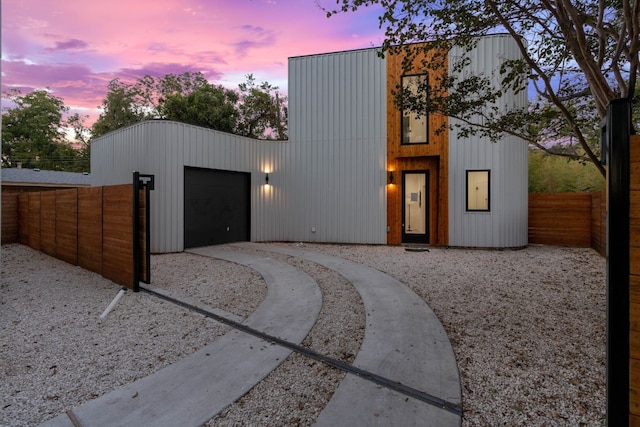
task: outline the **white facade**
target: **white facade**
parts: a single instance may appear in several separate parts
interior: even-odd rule
[[[189,166],[251,173],[251,241],[307,241],[386,244],[385,153],[386,146],[385,105],[385,64],[372,49],[359,51],[290,59],[289,107],[290,115],[290,140],[285,142],[260,141],[170,121],[147,121],[116,131],[97,139],[92,145],[92,185],[112,185],[132,182],[132,171],[155,175],[155,188],[151,195],[151,252],[172,252],[184,250],[184,167]],[[269,188],[264,185],[267,170],[270,178]]]
[[[265,230],[264,215],[256,215],[260,212],[269,211],[265,206],[266,201],[280,200],[277,190],[264,197],[262,184],[264,180],[263,168],[266,162],[276,164],[281,161],[276,146],[283,143],[258,142],[242,137],[198,127],[170,121],[146,121],[116,131],[96,140],[92,145],[91,161],[92,173],[92,185],[109,185],[131,183],[133,171],[155,175],[155,189],[151,194],[151,251],[155,253],[184,251],[184,167],[189,166],[246,172],[251,173],[252,230]],[[252,235],[252,240],[264,240],[258,236]]]
[[[528,242],[528,146],[526,142],[513,136],[505,136],[498,142],[492,142],[487,138],[470,137],[462,138],[455,127],[449,134],[449,245],[468,247],[519,247],[526,246]],[[490,74],[492,70],[498,70],[504,60],[521,58],[521,54],[512,38],[507,35],[496,35],[480,39],[476,48],[467,54],[470,58],[469,65],[463,72]],[[490,170],[490,210],[486,212],[471,212],[466,210],[466,174],[467,170]],[[522,90],[519,94],[507,93],[499,102],[498,107],[503,110],[513,106],[524,108],[527,104],[527,92]],[[450,58],[461,57],[466,53],[458,49],[450,52]]]
[[[387,244],[387,82],[386,61],[378,57],[376,48],[355,51],[289,58],[289,142],[260,141],[170,121],[147,121],[113,132],[93,141],[91,156],[91,182],[93,186],[131,183],[133,171],[155,175],[155,188],[151,195],[151,251],[155,253],[184,251],[184,167],[188,166],[251,173],[251,241],[303,241]],[[524,142],[505,141],[498,144],[482,141],[458,141],[454,132],[450,132],[449,151],[449,246],[502,247],[527,245],[527,148]],[[467,214],[464,208],[465,169],[491,169],[491,212]],[[486,59],[495,47],[497,55],[506,50],[509,55],[514,52],[507,39],[489,37],[481,48]],[[490,60],[479,67],[493,67],[498,63]],[[265,172],[269,172],[269,186],[265,186]]]
[[[385,244],[386,237],[386,64],[378,57],[375,48],[357,51],[293,58],[289,59],[289,148],[292,155],[286,178],[294,200],[303,201],[302,210],[293,209],[302,214],[294,216],[289,240]],[[311,227],[316,227],[316,233],[310,233]]]

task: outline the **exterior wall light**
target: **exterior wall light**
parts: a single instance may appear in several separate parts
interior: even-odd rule
[[[269,185],[269,174],[270,173],[266,172],[265,179],[265,185],[269,186],[267,185]]]
[[[389,174],[389,184],[393,184],[394,182],[394,180],[393,171],[390,171]]]

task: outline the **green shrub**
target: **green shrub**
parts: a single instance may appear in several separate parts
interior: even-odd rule
[[[529,181],[529,193],[581,192],[602,191],[605,187],[605,179],[593,164],[589,163],[582,163],[564,158],[559,156],[548,155],[538,150],[529,150],[529,169],[528,173]]]

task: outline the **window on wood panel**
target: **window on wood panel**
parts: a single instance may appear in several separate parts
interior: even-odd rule
[[[422,74],[418,75],[402,76],[402,93],[404,106],[402,112],[402,144],[424,144],[428,143],[428,119],[426,111],[427,93],[427,74]],[[415,106],[425,112],[417,114]],[[414,108],[409,108],[409,106],[414,106]]]
[[[466,211],[490,211],[490,170],[468,170],[467,173],[466,184],[467,204]]]

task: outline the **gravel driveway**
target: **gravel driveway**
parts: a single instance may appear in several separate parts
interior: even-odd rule
[[[427,252],[408,252],[401,247],[348,245],[281,244],[341,257],[375,267],[403,282],[426,301],[443,324],[452,342],[462,378],[464,426],[505,425],[605,425],[605,260],[593,250],[539,246],[501,251],[432,248]],[[145,293],[127,292],[107,318],[98,318],[120,288],[96,275],[20,245],[2,246],[2,273],[0,279],[0,315],[1,339],[0,426],[34,426],[60,413],[164,367],[223,335],[228,328]],[[206,425],[213,426],[311,425],[345,374],[293,353],[287,360],[247,394]],[[267,292],[263,278],[247,267],[185,253],[152,256],[152,284],[190,300],[244,318],[258,306]],[[345,279],[322,266],[297,258],[269,253],[269,257],[281,259],[303,270],[317,281],[323,293],[323,305],[317,322],[303,344],[323,354],[349,362],[356,356],[365,328],[365,312],[357,293]]]

